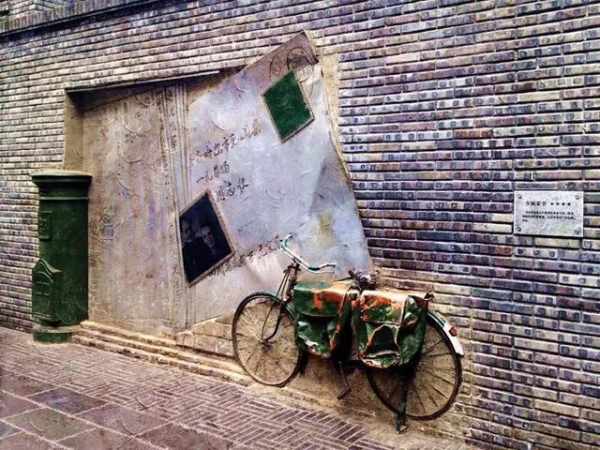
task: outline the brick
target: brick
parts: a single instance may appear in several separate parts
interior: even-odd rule
[[[36,228],[36,192],[27,179],[34,168],[61,164],[63,156],[63,89],[68,86],[91,87],[177,76],[197,75],[199,69],[239,68],[301,29],[311,30],[321,53],[340,55],[340,138],[373,257],[393,283],[426,285],[437,293],[437,303],[456,315],[475,354],[467,354],[464,367],[475,367],[472,377],[465,376],[465,389],[503,390],[516,381],[515,391],[534,393],[524,385],[558,393],[556,409],[568,431],[580,426],[579,434],[559,435],[560,424],[539,396],[518,412],[525,422],[511,422],[499,401],[479,396],[476,407],[461,405],[461,418],[471,440],[495,448],[525,448],[529,441],[543,448],[588,448],[598,442],[590,427],[600,422],[591,405],[573,403],[583,395],[594,396],[593,376],[600,372],[597,361],[599,310],[600,198],[598,136],[600,118],[598,5],[580,0],[527,2],[508,0],[473,2],[461,0],[398,2],[385,1],[299,2],[192,2],[179,4],[154,2],[108,14],[102,12],[108,2],[79,2],[76,6],[29,0],[10,0],[11,19],[1,26],[0,48],[5,88],[0,94],[0,325],[30,330],[30,270],[37,257]],[[585,239],[512,236],[512,191],[523,188],[585,190]],[[52,14],[64,23],[45,27]],[[582,407],[582,421],[573,414]],[[84,20],[68,19],[81,14]]]

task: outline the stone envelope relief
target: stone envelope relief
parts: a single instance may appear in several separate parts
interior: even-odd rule
[[[514,224],[515,234],[546,236],[579,237],[583,237],[583,192],[577,191],[516,191],[514,205]]]
[[[90,190],[90,319],[148,333],[171,332],[234,310],[246,295],[256,290],[275,289],[288,259],[279,250],[279,239],[292,233],[291,246],[315,264],[333,260],[338,264],[336,276],[345,276],[348,268],[368,268],[371,263],[354,195],[345,169],[331,136],[332,126],[322,69],[307,35],[300,34],[235,74],[185,80],[158,85],[95,91],[83,94],[82,154],[80,166],[65,158],[65,165],[92,173],[94,181]]]
[[[331,124],[322,71],[308,36],[302,33],[229,78],[193,99],[189,99],[187,114],[187,131],[189,150],[176,175],[178,205],[184,205],[200,193],[207,191],[214,193],[235,250],[234,256],[199,281],[193,288],[195,320],[199,321],[233,310],[245,295],[257,290],[274,289],[288,260],[278,249],[279,240],[289,233],[293,235],[292,243],[309,261],[322,262],[333,260],[338,264],[337,275],[346,276],[346,271],[353,267],[370,267],[370,260],[355,200],[347,174],[331,137]]]

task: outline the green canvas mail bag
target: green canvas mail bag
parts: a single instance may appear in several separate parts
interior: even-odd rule
[[[359,299],[354,302],[353,309],[353,322],[358,342],[358,356],[366,365],[376,368],[386,368],[402,366],[410,362],[420,350],[423,340],[425,331],[429,294],[402,290],[389,289],[389,290],[364,290]]]
[[[295,314],[295,324],[296,342],[299,347],[316,356],[323,358],[330,358],[332,353],[339,344],[343,328],[351,315],[351,302],[358,298],[358,291],[351,281],[337,281],[332,283],[320,282],[298,282],[294,289],[293,306]]]

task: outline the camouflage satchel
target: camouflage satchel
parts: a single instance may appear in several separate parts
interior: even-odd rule
[[[351,281],[338,281],[333,283],[313,282],[298,282],[294,288],[293,306],[295,314],[295,324],[296,342],[299,347],[318,357],[329,358],[340,342],[343,328],[350,317],[352,301],[358,298],[358,290]]]
[[[426,322],[429,294],[397,290],[365,290],[353,305],[353,322],[358,342],[358,355],[365,365],[376,368],[386,368],[402,366],[410,362],[420,350],[424,337]]]

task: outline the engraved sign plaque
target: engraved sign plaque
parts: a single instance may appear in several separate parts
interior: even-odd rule
[[[514,199],[514,234],[545,236],[583,237],[583,192],[579,191],[516,191]]]

